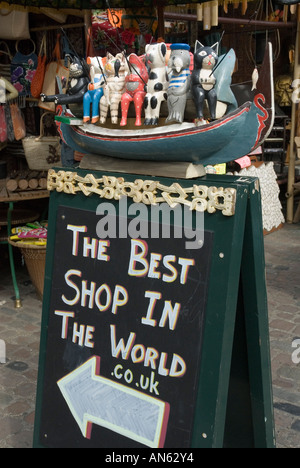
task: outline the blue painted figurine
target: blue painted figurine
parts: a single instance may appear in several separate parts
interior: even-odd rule
[[[101,57],[88,57],[87,62],[90,66],[91,81],[88,86],[88,90],[85,94],[83,100],[83,120],[85,123],[90,121],[91,118],[90,113],[90,108],[92,104],[92,118],[91,122],[92,124],[96,123],[99,119],[100,107],[100,100],[104,93],[103,88],[104,82],[105,80],[102,71],[103,70],[101,61]]]

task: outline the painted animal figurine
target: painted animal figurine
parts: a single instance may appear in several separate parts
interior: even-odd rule
[[[207,100],[210,113],[211,119],[215,121],[216,116],[217,94],[215,88],[216,81],[213,70],[218,61],[218,50],[219,42],[210,47],[205,47],[197,40],[195,44],[194,57],[194,68],[191,79],[193,97],[195,102],[197,115],[196,124],[199,125],[206,123],[203,116],[204,101]]]
[[[165,43],[158,43],[156,44],[147,44],[145,50],[146,53],[145,60],[146,65],[149,71],[149,77],[146,89],[146,94],[144,103],[145,115],[144,125],[158,125],[161,103],[167,99],[168,77],[166,66],[166,60],[167,48]]]
[[[66,94],[62,94],[50,95],[41,94],[40,97],[43,102],[53,102],[58,105],[65,105],[82,103],[83,97],[87,90],[88,84],[90,80],[86,72],[83,67],[81,61],[77,57],[69,56],[71,61],[69,66],[70,78],[69,85]]]
[[[88,65],[90,65],[90,71],[91,81],[88,86],[88,89],[83,98],[83,122],[85,123],[90,121],[90,118],[92,124],[96,123],[99,119],[100,104],[100,100],[104,93],[103,86],[105,82],[105,78],[103,75],[103,66],[101,57],[88,57],[87,60]],[[92,120],[90,115],[91,107],[92,105]]]
[[[169,74],[169,82],[167,103],[169,112],[166,122],[176,121],[182,123],[183,121],[187,98],[187,94],[190,90],[191,78],[191,73],[189,68],[190,64],[190,45],[177,43],[171,45],[171,55],[168,64],[168,68],[172,70]]]
[[[148,72],[146,67],[142,59],[135,54],[130,54],[128,58],[127,67],[128,65],[128,73],[125,78],[125,91],[121,99],[122,118],[120,124],[121,126],[125,126],[127,124],[127,120],[128,110],[131,102],[134,102],[136,117],[135,126],[142,126],[141,116],[144,100],[146,93],[144,89],[148,81]]]
[[[111,120],[113,124],[118,124],[118,113],[120,101],[125,89],[125,68],[126,60],[125,53],[119,53],[115,56],[107,52],[107,60],[104,69],[106,79],[106,83],[104,86],[104,94],[100,101],[100,124],[105,124],[108,112],[108,108],[110,107]]]

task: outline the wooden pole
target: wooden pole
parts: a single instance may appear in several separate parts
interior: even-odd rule
[[[218,16],[218,24],[233,24],[243,26],[256,27],[260,27],[266,29],[290,29],[296,26],[296,22],[291,21],[286,23],[282,22],[267,21],[259,20],[255,20],[244,18],[240,18],[224,17]],[[202,21],[204,17],[200,15],[202,15],[204,4],[198,5],[199,14],[185,14],[170,12],[165,12],[163,17],[167,20],[171,20],[194,21]]]
[[[164,19],[164,10],[165,4],[164,0],[157,0],[155,3],[157,11],[158,24],[157,31],[158,38],[163,38],[163,40],[165,36]]]
[[[89,10],[84,10],[84,24],[85,32],[84,30],[85,38],[85,45],[86,53],[88,53],[88,45],[91,39],[90,40],[89,34],[93,35],[92,34],[92,30],[91,32],[90,29],[92,25],[91,11]],[[92,45],[93,47],[93,44]]]
[[[31,33],[32,32],[45,31],[57,30],[62,29],[60,28],[67,29],[80,28],[85,27],[85,23],[75,23],[73,24],[66,24],[62,25],[62,24],[50,26],[46,26],[30,28]]]
[[[287,198],[287,223],[293,223],[294,215],[294,194],[295,172],[295,162],[296,158],[295,141],[296,131],[297,109],[298,104],[296,102],[292,102],[291,123],[290,143],[289,164],[288,177]],[[300,46],[300,5],[298,5],[297,16],[297,28],[295,48],[294,80],[300,79],[300,64],[299,60]]]

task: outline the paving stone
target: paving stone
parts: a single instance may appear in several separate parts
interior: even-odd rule
[[[9,405],[13,399],[12,395],[9,394],[5,392],[0,392],[0,408],[7,407],[7,405]]]
[[[296,420],[292,425],[291,428],[296,431],[300,432],[300,419]]]

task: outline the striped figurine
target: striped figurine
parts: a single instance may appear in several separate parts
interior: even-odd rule
[[[119,53],[115,56],[114,56],[107,52],[107,60],[104,69],[106,79],[106,83],[104,86],[104,94],[100,101],[100,124],[105,124],[108,112],[108,108],[110,107],[111,122],[114,124],[118,124],[118,114],[120,101],[125,89],[125,68],[126,60],[125,53]]]
[[[187,94],[190,89],[191,78],[190,67],[190,45],[177,43],[171,45],[171,54],[168,63],[168,68],[171,69],[169,76],[169,85],[167,93],[168,95],[167,101],[169,114],[166,120],[166,122],[176,121],[182,123],[183,121],[187,98]]]

